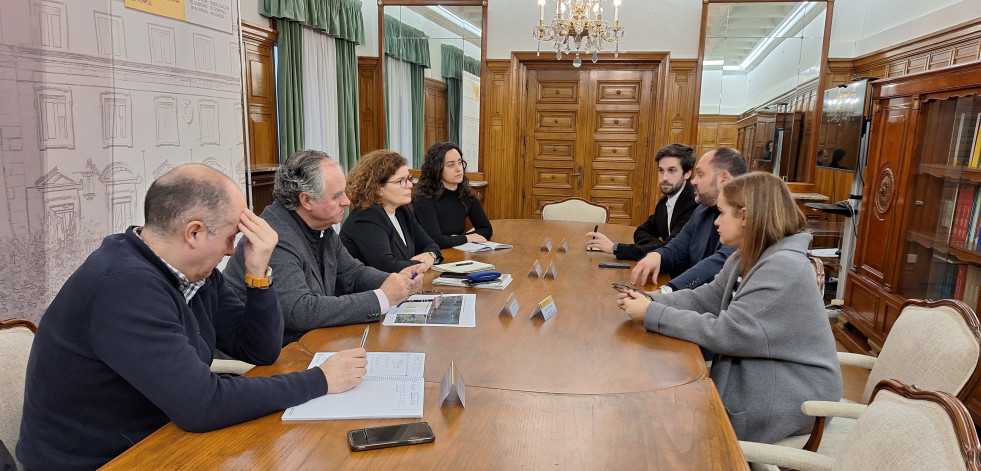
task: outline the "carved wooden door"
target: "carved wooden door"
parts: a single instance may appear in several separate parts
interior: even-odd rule
[[[605,205],[610,209],[610,222],[630,224],[646,219],[648,211],[645,196],[656,190],[656,184],[646,178],[646,161],[652,158],[656,150],[650,150],[649,141],[652,126],[654,73],[649,69],[603,69],[560,70],[529,69],[525,137],[526,159],[524,193],[524,217],[539,217],[543,203],[575,196]]]

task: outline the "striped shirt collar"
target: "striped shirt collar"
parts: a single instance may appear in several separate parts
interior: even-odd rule
[[[182,293],[188,305],[194,296],[205,283],[206,279],[201,280],[197,282],[190,282],[188,278],[179,270],[171,265],[165,260],[154,252],[158,257],[177,278],[179,283],[178,288]],[[141,241],[145,242],[141,236],[142,226],[134,228],[134,232]]]

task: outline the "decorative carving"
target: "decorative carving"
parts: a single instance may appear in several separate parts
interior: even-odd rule
[[[892,203],[895,190],[895,177],[893,171],[889,168],[885,168],[880,174],[876,188],[875,199],[876,211],[881,215],[887,211]]]

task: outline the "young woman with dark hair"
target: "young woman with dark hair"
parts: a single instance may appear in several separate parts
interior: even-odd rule
[[[416,217],[420,224],[440,248],[447,248],[470,242],[485,242],[492,237],[492,226],[466,176],[466,165],[459,147],[449,142],[442,142],[434,145],[427,151],[415,192],[414,207]],[[466,230],[468,218],[473,228],[470,232]]]

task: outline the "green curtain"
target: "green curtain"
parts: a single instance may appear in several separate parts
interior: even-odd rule
[[[384,19],[385,37],[384,43],[386,55],[414,64],[417,64],[425,68],[431,68],[429,45],[429,39],[424,32],[403,23],[391,16],[385,15]]]
[[[460,145],[461,122],[462,116],[462,70],[475,75],[480,76],[480,61],[466,55],[460,48],[442,43],[441,48],[441,73],[447,85],[447,104],[448,114],[447,119],[449,130],[449,141]]]
[[[412,168],[420,169],[424,160],[425,146],[425,75],[424,68],[417,64],[411,64],[411,71],[412,114],[413,152],[413,164]]]
[[[259,0],[258,9],[260,14],[268,17],[292,20],[322,31],[329,35],[359,44],[365,44],[363,20],[361,9],[363,3],[359,0]]]
[[[337,161],[346,172],[353,168],[360,156],[360,125],[358,96],[357,57],[355,50],[356,43],[341,39],[335,40],[337,57],[338,120],[339,150]]]
[[[282,19],[277,19],[278,38],[277,87],[278,103],[280,162],[284,161],[296,151],[304,148],[304,138],[302,71],[302,26],[298,22]]]

